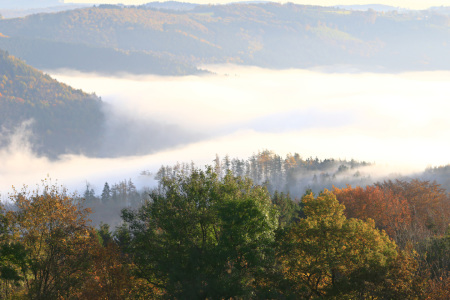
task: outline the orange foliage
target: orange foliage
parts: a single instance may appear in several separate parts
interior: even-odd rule
[[[285,164],[285,168],[287,169],[294,168],[297,164],[297,162],[296,157],[290,154],[288,154],[284,162]]]
[[[132,289],[132,277],[129,268],[121,262],[120,252],[118,248],[115,244],[111,243],[104,247],[98,243],[96,246],[94,252],[92,254],[93,262],[92,269],[89,275],[90,278],[86,282],[82,290],[81,294],[77,295],[77,298],[82,299],[125,299]]]
[[[347,216],[363,219],[371,218],[375,220],[376,224],[379,228],[383,229],[394,238],[399,243],[413,240],[417,242],[431,236],[444,234],[447,227],[450,222],[450,202],[449,195],[438,184],[427,181],[414,180],[408,181],[395,180],[397,181],[387,181],[363,188],[359,187],[353,188],[350,185],[343,189],[333,188],[338,200],[346,206],[346,212]]]
[[[397,180],[395,181],[389,181],[376,185],[385,190],[391,190],[397,195],[404,197],[407,201],[411,213],[412,221],[415,226],[414,230],[431,230],[436,233],[440,234],[444,234],[447,227],[450,221],[450,201],[449,196],[441,186],[434,182],[416,180],[408,181]]]
[[[391,190],[373,186],[367,186],[366,188],[358,187],[354,188],[349,186],[341,189],[334,187],[333,191],[339,202],[344,204],[346,208],[346,212],[347,217],[351,217],[366,220],[370,218],[374,220],[378,228],[383,229],[391,236],[395,236],[397,232],[409,226],[411,222],[411,214],[406,198],[396,194]]]
[[[432,280],[429,280],[427,299],[428,300],[445,300],[450,299],[450,272],[448,272],[448,274],[443,276],[443,277],[436,278]]]

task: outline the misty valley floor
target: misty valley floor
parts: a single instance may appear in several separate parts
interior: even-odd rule
[[[450,120],[446,117],[450,107],[445,94],[450,80],[450,72],[418,72],[394,74],[329,72],[320,72],[308,70],[284,70],[276,71],[252,67],[221,65],[207,67],[217,75],[175,77],[141,76],[108,77],[69,71],[48,73],[58,80],[89,92],[94,92],[110,105],[109,124],[129,124],[126,138],[116,143],[131,150],[139,148],[140,141],[155,142],[161,147],[151,153],[129,153],[125,156],[113,158],[97,158],[71,155],[52,161],[33,155],[19,142],[1,151],[2,161],[6,162],[1,175],[2,191],[9,190],[11,185],[34,184],[49,174],[71,188],[81,190],[87,181],[100,190],[105,180],[112,182],[131,177],[139,186],[155,184],[149,177],[138,175],[144,170],[155,172],[162,165],[193,161],[198,165],[211,164],[215,155],[245,158],[258,151],[268,149],[282,155],[291,152],[299,152],[303,157],[336,158],[351,158],[377,163],[376,173],[406,173],[448,163],[446,149],[450,149]],[[156,140],[154,132],[144,128],[155,128],[160,131]]]

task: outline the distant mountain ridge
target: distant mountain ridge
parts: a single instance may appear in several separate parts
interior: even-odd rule
[[[406,11],[406,9],[404,9],[397,7],[388,5],[374,4],[362,4],[360,5],[337,5],[336,7],[348,10],[357,10],[366,11],[370,9],[380,12],[397,11],[402,11],[402,10]]]
[[[141,5],[144,7],[159,9],[169,10],[188,11],[193,9],[198,6],[200,5],[198,4],[186,2],[170,1],[158,2],[160,1],[154,1],[156,2],[151,2]]]
[[[36,68],[43,69],[73,69],[88,72],[94,72],[102,74],[128,73],[139,74],[146,74],[150,73],[162,75],[183,75],[204,73],[204,71],[198,69],[193,65],[179,61],[168,53],[156,53],[148,51],[129,51],[108,47],[94,46],[78,43],[73,43],[31,38],[13,37],[9,37],[5,36],[2,38],[0,33],[0,47],[6,49]]]
[[[428,11],[404,11],[400,14],[388,7],[378,7],[390,10],[382,12],[340,9],[339,8],[275,3],[261,3],[217,5],[197,5],[192,8],[187,4],[176,2],[153,2],[142,6],[104,5],[50,14],[33,15],[19,19],[0,20],[0,32],[11,39],[0,38],[0,47],[40,68],[56,68],[66,67],[90,71],[119,71],[142,74],[142,68],[146,73],[176,75],[182,75],[198,73],[197,67],[205,64],[230,63],[253,65],[269,68],[311,68],[338,65],[373,71],[450,70],[450,17],[445,9],[436,8]],[[89,57],[104,57],[105,62],[96,67]],[[190,8],[174,10],[157,8],[157,7],[188,7]],[[48,53],[52,59],[38,58],[42,53]],[[85,61],[77,55],[78,51],[84,53]]]

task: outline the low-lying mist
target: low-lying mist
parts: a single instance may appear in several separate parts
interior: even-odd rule
[[[0,188],[3,194],[13,186],[33,185],[48,176],[81,193],[88,181],[99,194],[105,181],[112,182],[130,178],[140,187],[155,184],[149,175],[140,175],[142,171],[156,172],[160,166],[193,161],[198,165],[212,164],[215,155],[247,158],[258,150],[269,149],[283,156],[288,153],[298,152],[304,157],[355,159],[376,163],[376,173],[407,173],[424,170],[429,165],[444,165],[449,163],[450,129],[448,85],[450,81],[450,72],[420,72],[397,74],[353,73],[328,73],[309,70],[284,70],[276,71],[250,67],[226,66],[205,66],[215,75],[176,77],[138,76],[109,77],[66,71],[48,72],[55,78],[76,88],[99,95],[108,105],[107,129],[114,138],[105,144],[104,153],[115,153],[116,158],[96,158],[77,155],[67,155],[53,161],[32,154],[27,145],[26,130],[16,132],[8,148],[1,149]]]

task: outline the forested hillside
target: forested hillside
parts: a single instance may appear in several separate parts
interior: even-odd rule
[[[149,73],[166,74],[183,74],[196,72],[194,65],[229,62],[274,68],[311,67],[334,65],[350,65],[371,70],[388,71],[450,69],[450,62],[448,58],[450,34],[450,18],[445,8],[425,11],[380,12],[372,11],[354,11],[335,8],[288,4],[263,3],[257,4],[201,5],[180,9],[157,9],[154,5],[132,6],[122,6],[106,5],[51,14],[39,14],[21,18],[0,21],[0,32],[10,38],[0,38],[0,45],[20,57],[43,68],[71,67],[82,70],[103,71],[115,70],[142,73],[144,69],[134,62],[140,59]],[[99,51],[103,51],[111,60],[107,68],[101,60],[97,65],[90,66],[89,60],[84,61],[77,56],[77,48],[100,58]],[[37,58],[45,49],[63,60],[43,61]],[[66,62],[70,56],[74,62],[70,64]]]
[[[31,121],[29,128],[31,132],[28,137],[31,143],[32,148],[36,153],[53,157],[65,153],[91,153],[97,149],[104,119],[101,109],[102,102],[98,97],[74,89],[57,81],[17,59],[0,49],[0,125],[2,129],[2,145],[9,143],[9,138],[13,135],[16,128],[26,121]]]
[[[93,72],[104,74],[122,73],[147,74],[152,73],[162,75],[183,75],[204,73],[206,71],[202,71],[189,64],[180,62],[172,55],[164,53],[157,53],[149,51],[129,51],[112,48],[86,45],[40,39],[28,38],[0,37],[0,46],[16,56],[25,59],[28,64],[40,69],[75,69],[80,71]]]
[[[160,176],[158,187],[145,193],[141,200],[131,181],[104,187],[101,198],[91,198],[85,205],[99,204],[94,209],[106,210],[128,195],[134,202],[123,203],[132,207],[122,210],[121,225],[112,230],[106,223],[94,228],[90,222],[90,209],[84,208],[82,200],[70,197],[66,190],[62,190],[45,180],[39,190],[31,192],[25,188],[11,196],[12,207],[0,207],[1,243],[0,295],[4,299],[28,298],[63,299],[111,299],[206,299],[239,298],[258,299],[447,299],[450,288],[450,226],[450,197],[438,184],[417,180],[382,181],[370,186],[326,189],[316,194],[308,190],[297,200],[278,190],[272,193],[246,176],[234,176],[231,170],[217,173],[213,165],[201,170],[191,164],[190,168],[174,168],[168,176]],[[84,197],[92,197],[88,186]]]

